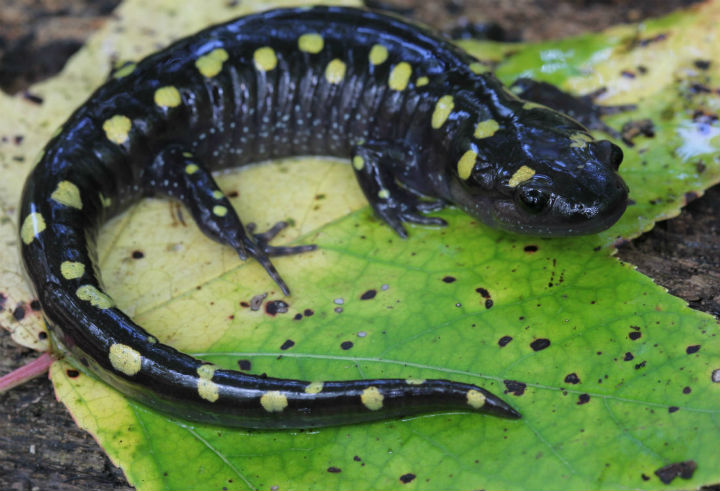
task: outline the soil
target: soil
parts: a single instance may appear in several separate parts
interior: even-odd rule
[[[130,489],[121,471],[112,464],[92,438],[76,426],[67,412],[55,399],[50,382],[43,376],[0,396],[0,489],[25,490],[44,489],[53,490]],[[468,32],[468,26],[480,21],[495,21],[507,39],[537,40],[561,37],[602,29],[610,25],[662,15],[695,2],[687,0],[650,0],[641,2],[629,0],[515,0],[511,2],[496,0],[451,0],[431,2],[416,0],[396,0],[384,3],[412,10],[413,18],[448,32]],[[720,217],[714,210],[720,210],[720,187],[715,187],[689,204],[677,218],[660,223],[650,232],[635,240],[619,246],[618,255],[676,295],[687,300],[691,307],[720,316]],[[118,2],[114,0],[4,0],[0,15],[0,89],[9,93],[22,92],[35,82],[51,76],[59,70],[71,54],[81,47],[85,39],[107,19]],[[6,331],[0,329],[0,373],[6,373],[34,359],[38,354],[14,344]]]

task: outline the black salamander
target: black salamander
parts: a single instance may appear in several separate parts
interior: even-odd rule
[[[343,381],[305,381],[258,377],[208,364],[164,345],[125,315],[102,289],[93,244],[100,225],[144,196],[162,194],[183,202],[208,237],[234,248],[241,259],[255,258],[286,294],[290,294],[268,257],[312,250],[314,246],[276,247],[267,244],[277,230],[255,235],[244,226],[212,176],[213,171],[291,155],[324,155],[349,158],[361,188],[376,213],[403,238],[407,235],[403,224],[444,225],[443,219],[424,215],[451,203],[491,226],[515,232],[549,236],[593,233],[611,226],[625,210],[628,189],[616,172],[623,154],[609,141],[595,141],[581,124],[546,107],[520,100],[505,88],[472,57],[432,33],[390,16],[351,8],[317,7],[275,10],[243,17],[188,37],[138,63],[122,67],[73,114],[49,143],[25,185],[20,210],[21,257],[44,310],[54,344],[80,366],[132,398],[183,418],[224,425],[263,428],[308,427],[359,422],[420,413],[459,410],[516,418],[520,415],[500,398],[477,386],[445,380],[388,379]]]

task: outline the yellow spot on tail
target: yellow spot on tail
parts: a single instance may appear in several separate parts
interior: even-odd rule
[[[223,192],[218,190],[216,190],[212,192],[212,195],[214,199],[222,199],[224,196]]]
[[[301,35],[298,39],[298,48],[302,51],[314,54],[319,53],[323,49],[324,45],[324,41],[321,35],[317,33],[308,33]]]
[[[212,379],[216,370],[216,366],[211,364],[202,364],[197,369],[198,377],[208,380]]]
[[[363,169],[364,165],[364,160],[362,156],[358,155],[357,155],[353,157],[352,163],[354,168],[359,171]]]
[[[479,409],[485,405],[486,399],[485,395],[478,391],[473,389],[469,389],[467,393],[467,401],[469,405],[475,409]]]
[[[197,368],[197,372],[199,377],[197,390],[200,397],[211,402],[215,402],[219,397],[219,388],[217,384],[211,381],[212,378],[216,370],[216,366],[207,364],[206,365],[202,365]]]
[[[113,78],[118,79],[122,78],[128,75],[134,71],[136,67],[136,63],[128,63],[120,68],[113,74]]]
[[[378,65],[383,63],[387,60],[388,56],[388,51],[386,47],[380,44],[374,44],[369,53],[369,59],[370,63],[374,65]]]
[[[436,103],[431,120],[431,127],[438,130],[447,120],[454,107],[454,99],[452,95],[445,95],[440,97]]]
[[[388,190],[386,189],[381,189],[378,193],[378,197],[382,199],[386,199],[390,197],[390,194]]]
[[[105,207],[110,207],[112,203],[112,199],[110,198],[106,198],[102,192],[99,193],[99,198],[102,206]]]
[[[512,188],[516,187],[520,184],[528,180],[534,176],[535,170],[527,166],[523,165],[514,173],[508,182],[508,186]]]
[[[310,384],[305,387],[305,393],[310,394],[316,394],[321,392],[323,388],[323,382],[311,382]]]
[[[65,180],[60,182],[59,182],[57,187],[51,195],[51,198],[62,205],[78,209],[82,209],[83,204],[81,199],[80,192],[77,186],[69,181]]]
[[[262,395],[260,399],[260,402],[263,408],[268,412],[281,412],[287,407],[288,403],[287,397],[279,391],[269,391]]]
[[[147,342],[150,344],[155,344],[159,341],[154,337],[152,336],[148,336],[147,338]]]
[[[199,167],[195,164],[188,164],[185,168],[185,172],[189,175],[191,175],[198,171],[199,169]]]
[[[61,263],[60,269],[62,275],[66,280],[75,279],[79,278],[83,276],[85,272],[85,265],[80,262],[65,261]]]
[[[139,352],[126,345],[117,343],[111,346],[109,352],[109,361],[115,370],[129,376],[133,376],[139,372],[141,368],[142,358]]]
[[[334,84],[340,83],[343,79],[345,75],[346,71],[346,64],[341,60],[336,58],[330,61],[327,66],[325,72],[325,77],[329,83]]]
[[[206,54],[198,58],[195,63],[196,67],[203,76],[209,78],[213,77],[221,71],[223,63],[229,58],[227,51],[221,48],[217,48]]]
[[[380,392],[378,388],[374,386],[371,386],[362,391],[361,398],[362,403],[369,409],[373,411],[381,409],[383,405],[383,401],[384,397]]]
[[[525,102],[522,107],[524,110],[541,109],[547,109],[547,107],[541,104],[536,103],[532,102]]]
[[[228,212],[228,209],[224,206],[218,205],[213,207],[213,214],[217,216],[222,217],[226,216]]]
[[[76,296],[80,299],[88,302],[95,307],[102,309],[107,309],[114,306],[113,300],[107,295],[92,285],[87,284],[79,287],[76,291]]]
[[[427,85],[429,82],[429,78],[426,76],[422,76],[418,78],[416,82],[416,87],[419,87]]]
[[[489,70],[489,67],[478,62],[474,62],[469,65],[470,70],[474,73],[476,74],[480,74],[485,72]]]
[[[154,96],[154,100],[155,104],[161,107],[176,107],[180,105],[182,101],[181,96],[177,88],[173,86],[167,86],[159,88],[155,91]]]
[[[107,138],[111,141],[117,144],[122,144],[128,141],[131,127],[131,121],[127,116],[121,115],[116,115],[106,120],[103,124],[103,129]]]
[[[277,57],[275,52],[270,46],[265,46],[257,49],[254,53],[253,57],[254,63],[257,69],[261,71],[268,71],[272,70],[276,67],[277,63]]]
[[[25,219],[22,225],[20,234],[23,242],[28,245],[43,231],[46,229],[46,224],[42,215],[37,212],[31,212]]]
[[[400,91],[404,90],[407,86],[412,73],[412,68],[410,64],[406,62],[399,62],[392,70],[389,76],[388,83],[389,87],[393,90]]]
[[[406,383],[410,385],[421,385],[427,381],[425,379],[409,378],[407,380],[406,378]]]
[[[581,132],[577,132],[570,136],[570,138],[573,143],[570,144],[570,147],[584,149],[589,141],[593,141],[593,138],[589,135]]]
[[[465,180],[469,178],[477,159],[477,153],[473,150],[467,150],[459,160],[457,166],[458,174],[461,179]]]
[[[493,119],[489,119],[484,121],[479,122],[476,127],[474,133],[474,137],[478,139],[488,138],[492,136],[496,133],[499,128],[499,125],[497,121]]]

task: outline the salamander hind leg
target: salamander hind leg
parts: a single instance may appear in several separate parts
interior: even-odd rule
[[[149,194],[163,194],[178,199],[188,208],[198,226],[205,235],[218,242],[232,247],[243,261],[251,257],[260,263],[286,296],[290,294],[289,288],[277,271],[269,258],[275,256],[289,255],[316,250],[316,245],[284,247],[270,246],[269,241],[288,225],[281,221],[265,233],[254,234],[254,226],[245,228],[229,200],[219,188],[210,171],[191,153],[178,146],[169,146],[158,154],[142,179]]]
[[[425,197],[402,182],[401,168],[412,168],[413,164],[407,161],[415,159],[414,155],[405,149],[395,147],[386,142],[367,142],[354,148],[352,156],[353,169],[363,192],[376,213],[381,218],[403,238],[407,238],[407,232],[403,226],[403,222],[434,226],[444,226],[448,224],[442,218],[427,216],[423,214],[443,209],[446,204],[443,200]]]

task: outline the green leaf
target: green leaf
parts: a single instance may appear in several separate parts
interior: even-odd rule
[[[233,252],[206,239],[177,206],[163,200],[146,200],[104,228],[99,246],[102,275],[118,305],[165,343],[229,369],[249,360],[252,373],[307,379],[343,379],[381,377],[440,377],[476,383],[504,396],[524,414],[519,422],[466,414],[440,414],[378,423],[305,431],[251,431],[192,424],[148,410],[84,374],[70,378],[64,361],[53,365],[52,378],[58,394],[81,426],[89,430],[138,489],[288,489],[620,489],[682,489],[720,482],[720,469],[715,454],[720,396],[720,346],[715,319],[691,310],[648,279],[611,257],[609,245],[619,237],[636,236],[657,220],[677,213],[688,191],[700,192],[720,179],[718,123],[697,114],[718,112],[718,95],[693,89],[693,84],[718,87],[717,24],[720,8],[717,2],[669,19],[553,43],[500,49],[492,58],[505,82],[521,74],[539,75],[578,93],[608,86],[606,104],[636,102],[639,109],[606,120],[617,129],[629,119],[652,118],[657,136],[637,138],[621,169],[635,202],[615,228],[593,237],[548,240],[518,237],[493,231],[450,209],[441,215],[451,223],[446,229],[410,228],[410,239],[402,241],[370,214],[346,163],[313,159],[293,159],[261,165],[220,177],[220,183],[244,219],[265,227],[283,218],[295,223],[277,242],[318,243],[318,252],[279,260],[276,264],[294,292],[285,299],[255,262],[241,263]],[[67,82],[95,73],[106,33],[96,38],[57,85],[38,88],[49,101],[40,112],[17,111],[46,133],[32,137],[42,141],[62,120],[62,93],[70,93]],[[201,22],[181,20],[214,9],[176,6],[172,23],[130,0],[120,17],[157,25]],[[654,472],[670,463],[696,462],[691,479],[662,484]],[[18,185],[0,189],[4,210],[17,200]],[[266,302],[283,299],[290,305],[288,313],[267,314]],[[262,292],[269,295],[258,312],[243,305]],[[696,59],[712,60],[709,71],[696,68]],[[5,152],[0,157],[6,170],[12,158]],[[376,291],[373,299],[361,299],[368,290]],[[20,170],[10,178],[22,182]],[[621,74],[634,70],[634,80]]]

